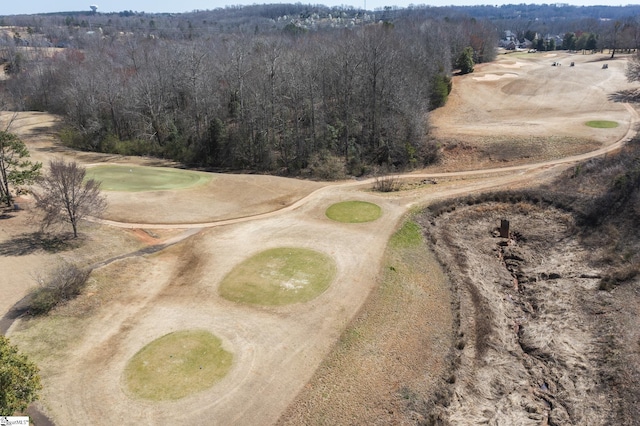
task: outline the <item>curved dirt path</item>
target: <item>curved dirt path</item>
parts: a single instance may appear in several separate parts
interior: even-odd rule
[[[533,164],[457,172],[419,173],[403,175],[403,179],[449,179],[442,183],[400,193],[381,194],[363,191],[373,180],[343,182],[315,189],[283,208],[242,217],[195,223],[128,223],[102,220],[103,224],[126,228],[185,228],[193,230],[194,235],[152,256],[122,259],[102,267],[100,273],[113,278],[116,289],[108,302],[94,308],[73,331],[78,332],[63,353],[51,358],[44,394],[46,410],[60,425],[73,424],[79,419],[88,424],[153,424],[179,422],[202,424],[273,424],[305,384],[330,350],[340,334],[362,305],[375,284],[386,242],[409,208],[436,200],[504,186],[525,186],[552,176],[576,162],[614,150],[633,135],[638,116],[632,108],[619,105],[604,115],[617,118],[626,125],[614,140],[603,136],[602,147],[590,153],[579,153],[560,160],[537,161]],[[234,354],[234,366],[228,376],[208,390],[174,402],[152,402],[139,400],[128,394],[121,376],[127,361],[147,343],[167,333],[186,328],[205,329],[222,338],[225,348]],[[339,266],[336,281],[325,293],[309,303],[273,308],[252,307],[230,303],[217,296],[217,284],[232,267],[258,251],[281,246],[309,247],[330,254]],[[377,221],[358,225],[332,222],[323,213],[333,203],[355,198],[380,204],[384,213]],[[542,100],[531,94],[531,100],[537,102],[537,120],[544,109]],[[491,78],[485,83],[496,84],[505,80]],[[454,99],[451,108],[463,105]],[[17,338],[23,332],[14,327]],[[41,152],[50,155],[43,144]],[[445,125],[441,123],[438,131],[443,132]],[[481,126],[471,130],[479,134]],[[451,129],[460,128],[453,122]]]
[[[401,180],[410,179],[465,178],[479,178],[489,175],[517,172],[521,175],[527,172],[543,171],[556,166],[566,166],[578,163],[616,151],[637,134],[636,126],[640,123],[640,115],[629,103],[623,103],[624,107],[628,112],[630,117],[625,134],[618,140],[596,150],[563,158],[536,163],[494,168],[471,170],[457,172],[417,173],[409,173],[394,175],[393,177]],[[369,178],[363,180],[343,182],[322,187],[317,189],[305,196],[286,206],[276,210],[252,215],[214,221],[191,223],[134,223],[105,219],[91,218],[90,220],[107,225],[123,228],[167,229],[172,228],[209,228],[213,227],[231,225],[248,221],[269,218],[287,212],[295,210],[311,200],[320,196],[324,192],[340,189],[351,188],[355,189],[363,187],[371,186],[376,182],[376,178]],[[520,181],[518,177],[508,176],[503,178],[505,184]],[[478,189],[484,189],[501,184],[492,180],[487,186],[481,185]],[[454,194],[444,193],[445,197]]]

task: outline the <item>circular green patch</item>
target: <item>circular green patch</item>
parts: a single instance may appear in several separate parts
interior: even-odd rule
[[[101,189],[105,190],[114,191],[136,192],[147,191],[182,189],[205,183],[211,180],[211,175],[206,173],[167,168],[132,166],[110,165],[106,165],[88,168],[86,172],[86,179],[94,179],[101,182]]]
[[[129,362],[125,370],[125,379],[128,389],[134,394],[139,397],[152,400],[176,400],[209,388],[227,374],[232,364],[233,355],[223,349],[219,338],[206,331],[197,330],[170,333],[150,343],[140,350]]]
[[[313,250],[297,248],[276,248],[261,252],[257,254],[235,267],[223,280],[219,288],[219,294],[225,299],[240,303],[276,306],[309,301],[325,291],[334,279],[336,271],[335,263],[330,257]]]
[[[377,219],[381,216],[381,208],[377,205],[372,203],[361,201],[347,201],[334,204],[326,210],[326,216],[331,219],[336,221],[348,223],[361,223],[373,221]]]
[[[589,121],[584,124],[588,126],[595,128],[614,128],[618,127],[619,123],[614,121],[598,120],[592,120],[594,121]]]

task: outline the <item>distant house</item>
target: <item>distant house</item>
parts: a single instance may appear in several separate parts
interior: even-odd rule
[[[523,42],[519,41],[515,33],[509,30],[505,30],[503,36],[499,42],[499,46],[507,50],[525,49],[529,49],[533,46],[533,42],[527,39],[523,39]]]
[[[504,31],[503,36],[500,40],[499,42],[499,46],[508,50],[514,50],[517,46],[518,41],[516,35],[516,34],[509,30],[505,30],[507,31]]]

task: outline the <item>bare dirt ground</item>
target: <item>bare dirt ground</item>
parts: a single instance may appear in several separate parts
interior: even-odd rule
[[[639,242],[632,224],[619,219],[599,229],[579,222],[574,214],[545,203],[513,200],[509,202],[455,203],[426,211],[420,220],[442,263],[446,265],[458,303],[457,342],[448,383],[443,383],[440,397],[432,399],[428,410],[430,421],[439,424],[516,424],[581,425],[638,424],[637,400],[640,387],[637,307],[640,301],[639,280],[632,275],[622,284],[607,292],[602,289],[603,280],[617,264],[629,269],[637,259],[615,261],[622,251],[626,257],[636,252]],[[509,238],[501,238],[498,229],[501,219],[509,219],[511,227]],[[626,238],[617,232],[626,232]]]
[[[323,365],[345,328],[357,317],[359,321],[370,312],[365,302],[378,284],[387,241],[409,209],[438,200],[499,187],[532,185],[557,175],[568,165],[525,166],[612,145],[628,136],[636,119],[634,111],[607,98],[611,93],[629,87],[623,78],[624,60],[612,61],[608,70],[602,70],[596,56],[571,55],[548,58],[542,56],[500,57],[496,63],[480,66],[474,74],[455,78],[451,102],[431,116],[435,136],[445,142],[443,165],[410,176],[409,181],[435,177],[441,183],[416,185],[413,189],[388,195],[371,193],[370,182],[351,182],[322,185],[315,183],[258,176],[233,175],[216,177],[209,186],[180,194],[109,194],[114,206],[107,219],[128,222],[117,226],[140,229],[132,232],[104,224],[87,224],[82,246],[53,254],[42,250],[0,256],[0,269],[13,273],[0,275],[3,313],[28,292],[34,272],[65,257],[90,264],[134,251],[147,244],[180,238],[182,228],[208,228],[157,254],[123,259],[93,271],[90,290],[46,319],[16,321],[7,334],[40,363],[45,387],[40,407],[58,424],[156,424],[179,421],[200,424],[274,424],[284,413],[309,424],[333,424],[330,411],[323,419],[306,415],[308,406],[321,398],[326,386],[316,386],[318,378],[335,379],[344,365],[339,361]],[[228,376],[210,389],[175,402],[158,403],[139,400],[128,394],[121,381],[125,364],[144,344],[172,331],[194,328],[207,330],[222,338],[225,349],[234,354],[234,366]],[[260,250],[283,246],[309,247],[330,254],[339,266],[336,281],[325,293],[310,303],[274,308],[243,307],[218,298],[216,287],[224,275],[240,262]],[[53,156],[72,157],[84,164],[107,162],[160,165],[157,160],[119,157],[68,151],[55,142],[56,119],[45,114],[21,113],[10,128],[24,139],[36,160],[45,161]],[[382,206],[383,217],[372,223],[354,225],[332,222],[323,215],[329,204],[350,199],[370,201]],[[0,242],[9,250],[15,238],[33,230],[24,210],[0,221]],[[374,400],[379,393],[395,392],[404,385],[385,375],[376,375],[376,386],[354,387],[353,401]],[[443,363],[450,351],[450,345],[435,345],[418,369],[418,376],[433,362]],[[429,329],[454,331],[454,319],[441,314],[415,333],[429,333]],[[459,409],[442,413],[457,421],[465,412],[491,419],[487,410],[468,403]],[[420,290],[438,297],[447,293],[449,284],[443,279],[429,279]],[[444,176],[443,171],[502,166],[519,166],[506,171]],[[395,405],[386,411],[392,423],[413,423],[421,419],[406,417],[402,407]],[[367,406],[356,403],[345,408],[354,412],[351,419],[339,418],[345,423],[364,423]],[[615,129],[594,129],[584,126],[584,120],[617,120],[621,125]],[[413,346],[391,345],[391,352],[413,351],[406,359],[419,359],[422,349],[413,341]],[[502,405],[491,407],[496,416],[519,402],[495,397]],[[494,276],[481,267],[473,278],[493,284]],[[351,379],[361,382],[371,376],[366,369],[351,373]],[[429,386],[405,375],[401,380],[414,380],[412,388],[428,393]],[[541,418],[554,418],[539,402],[532,403]],[[501,383],[483,381],[483,392],[494,392]],[[464,352],[478,349],[472,338],[466,338]],[[556,61],[575,61],[577,66],[550,67]],[[498,298],[490,309],[502,309],[505,302]],[[590,369],[588,356],[574,361]],[[424,270],[439,270],[433,258]],[[550,381],[538,384],[555,392]],[[483,370],[473,363],[470,375]],[[386,350],[372,343],[371,351]],[[493,380],[497,373],[488,371],[486,377]],[[478,230],[490,226],[479,220]],[[432,396],[420,394],[417,399],[427,400]],[[522,374],[522,387],[530,379]],[[489,356],[482,365],[495,361]],[[485,260],[472,263],[482,267]]]

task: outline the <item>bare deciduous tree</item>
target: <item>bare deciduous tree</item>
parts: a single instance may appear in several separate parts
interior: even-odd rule
[[[74,238],[78,236],[77,227],[78,223],[83,217],[100,215],[106,207],[106,200],[100,190],[100,182],[93,179],[85,180],[86,169],[73,161],[68,163],[63,160],[54,160],[49,162],[49,169],[39,183],[41,190],[35,192],[36,206],[44,212],[43,229],[55,223],[66,222],[72,224]]]

